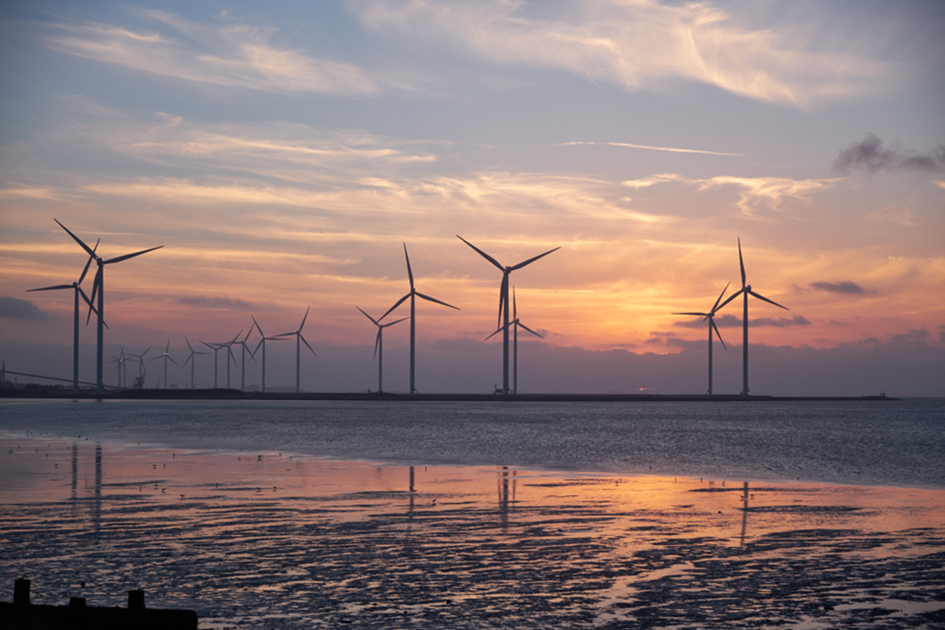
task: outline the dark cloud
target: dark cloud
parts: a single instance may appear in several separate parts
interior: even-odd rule
[[[821,281],[818,282],[815,282],[810,285],[813,289],[834,293],[855,294],[865,294],[867,291],[852,281],[843,281],[836,283]]]
[[[940,144],[930,152],[922,154],[896,146],[886,147],[878,137],[868,133],[864,139],[841,151],[833,164],[833,170],[847,175],[853,170],[865,172],[870,175],[874,174],[882,170],[895,171],[907,170],[928,173],[937,173],[945,171],[945,145]]]
[[[22,320],[32,319],[33,320],[41,320],[46,318],[46,314],[30,301],[6,296],[0,296],[0,318]]]
[[[806,326],[811,325],[811,322],[803,316],[796,316],[792,318],[762,318],[750,320],[750,326],[756,327],[759,326],[786,327],[799,326]]]
[[[714,318],[717,327],[741,327],[741,319],[729,314],[718,316]],[[706,328],[708,325],[704,318],[694,317],[691,319],[678,321],[673,324],[675,326],[689,328]]]
[[[241,299],[236,299],[224,297],[185,296],[177,299],[178,303],[189,306],[194,306],[203,308],[224,309],[249,310],[253,307],[251,304]]]

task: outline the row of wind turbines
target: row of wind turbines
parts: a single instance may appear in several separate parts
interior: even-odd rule
[[[87,324],[93,312],[97,315],[96,386],[98,393],[104,392],[103,372],[104,342],[104,267],[162,248],[163,245],[108,259],[96,254],[100,241],[91,247],[58,221],[54,219],[82,248],[90,256],[78,280],[71,283],[28,290],[43,291],[74,289],[74,323],[73,386],[78,390],[80,296],[89,307]],[[457,234],[459,239],[502,272],[497,329],[486,340],[502,332],[503,336],[503,375],[502,394],[517,394],[517,344],[519,327],[538,337],[542,336],[519,321],[513,286],[511,300],[509,300],[510,274],[560,249],[557,247],[514,265],[504,266],[491,256]],[[297,330],[270,336],[265,334],[255,317],[251,315],[253,324],[245,336],[240,332],[233,339],[223,342],[199,342],[214,351],[214,385],[217,386],[217,352],[226,349],[228,388],[230,380],[230,364],[236,362],[231,346],[241,345],[241,388],[245,390],[245,369],[246,353],[254,362],[257,351],[262,350],[262,391],[266,392],[266,345],[268,341],[282,341],[294,336],[296,340],[296,391],[300,392],[301,343],[317,355],[302,333],[310,311],[309,306]],[[409,383],[411,395],[417,393],[415,379],[416,297],[459,311],[455,306],[417,291],[407,248],[404,243],[404,250],[410,290],[379,318],[375,318],[359,307],[355,307],[377,327],[374,354],[378,361],[378,391],[383,392],[383,329],[410,319]],[[788,309],[754,291],[747,281],[739,237],[738,246],[742,288],[723,301],[729,282],[708,312],[686,312],[673,314],[703,317],[708,323],[708,395],[713,394],[713,333],[725,345],[714,319],[718,311],[739,296],[743,296],[743,395],[748,395],[748,299],[749,295],[783,309]],[[191,364],[191,388],[195,386],[195,356],[210,353],[197,351],[185,336],[190,354],[181,366],[169,356],[170,339],[163,353],[151,360],[164,359],[164,386],[168,387],[167,370],[168,361],[183,368]],[[94,260],[98,264],[90,298],[80,286]],[[383,321],[409,298],[410,302],[409,316],[392,321]],[[513,345],[513,372],[511,389],[509,383],[510,331]],[[119,372],[125,368],[126,359],[123,349],[119,357],[112,357],[112,362],[117,363]],[[251,351],[247,343],[255,328],[261,339]],[[139,360],[139,376],[143,378],[144,358],[146,352],[136,355]]]

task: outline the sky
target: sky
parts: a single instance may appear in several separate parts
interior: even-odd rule
[[[931,1],[750,2],[375,0],[308,2],[37,2],[3,2],[0,23],[0,355],[9,370],[71,377],[72,292],[26,290],[76,281],[88,256],[53,220],[57,219],[107,259],[163,244],[159,250],[106,267],[106,353],[155,345],[183,364],[189,341],[223,342],[250,331],[253,315],[267,335],[296,330],[310,307],[303,334],[318,356],[302,348],[302,387],[311,391],[359,391],[376,386],[375,326],[355,306],[378,318],[409,290],[403,247],[407,247],[417,290],[460,309],[419,301],[417,308],[417,390],[489,392],[502,378],[500,335],[484,341],[496,329],[501,272],[461,241],[457,234],[508,266],[557,247],[561,249],[511,274],[520,320],[544,337],[519,340],[520,392],[705,392],[707,377],[707,322],[678,312],[704,312],[741,287],[738,241],[752,289],[789,310],[753,299],[749,308],[752,394],[945,396],[945,39],[945,4]],[[741,297],[715,316],[726,347],[714,342],[716,393],[741,391]],[[407,391],[408,321],[384,329],[385,389]],[[269,344],[267,385],[295,386],[295,343]],[[83,377],[93,380],[95,326],[81,326]],[[170,365],[168,383],[189,387],[191,371]],[[212,381],[212,357],[200,355],[198,385]],[[157,387],[161,362],[148,362],[150,384]],[[259,364],[249,363],[247,383],[259,383]]]

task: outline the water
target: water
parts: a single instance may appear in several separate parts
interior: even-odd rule
[[[945,399],[915,399],[895,402],[854,401],[726,403],[527,403],[170,401],[152,402],[31,402],[0,405],[0,430],[70,437],[79,436],[100,442],[157,445],[169,448],[294,453],[336,460],[419,465],[508,466],[541,470],[699,477],[736,480],[774,480],[942,488],[945,482]]]

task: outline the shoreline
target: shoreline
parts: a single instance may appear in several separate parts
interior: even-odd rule
[[[22,389],[0,389],[0,399],[34,399],[39,398],[89,400],[235,400],[302,401],[415,402],[500,402],[504,403],[527,402],[774,402],[823,402],[827,401],[848,402],[856,401],[895,402],[901,399],[884,395],[854,396],[780,396],[730,394],[702,395],[676,394],[468,394],[414,394],[379,392],[360,393],[330,392],[321,393],[309,392],[243,392],[239,390],[222,388],[189,390],[183,389],[160,390],[156,389],[109,391],[99,394],[92,390],[81,390],[77,392],[63,387],[30,387]]]

